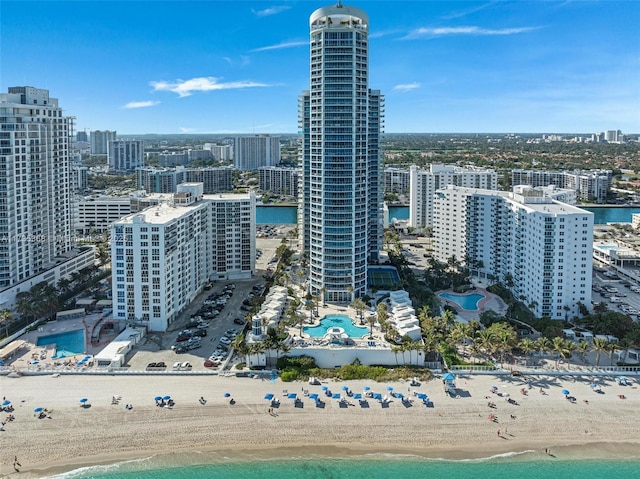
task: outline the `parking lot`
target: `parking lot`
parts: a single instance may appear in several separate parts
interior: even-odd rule
[[[601,302],[607,305],[608,310],[622,312],[628,314],[634,321],[638,321],[638,312],[640,312],[640,293],[631,289],[640,290],[635,283],[630,282],[614,276],[613,278],[605,275],[605,271],[594,269],[592,301],[594,305]],[[630,313],[625,312],[630,311]]]
[[[256,261],[256,273],[252,279],[214,282],[211,289],[202,291],[190,305],[183,311],[165,333],[151,333],[144,342],[135,349],[127,364],[128,369],[139,371],[147,369],[148,364],[161,362],[166,366],[157,370],[172,370],[175,363],[189,362],[191,368],[175,368],[179,370],[185,369],[196,370],[220,370],[220,368],[206,368],[204,363],[222,344],[220,340],[229,331],[234,330],[238,333],[243,332],[243,326],[234,323],[234,319],[244,319],[247,312],[242,310],[243,303],[254,291],[254,286],[265,284],[264,276],[277,248],[281,243],[281,238],[257,238],[257,250],[261,252]],[[184,343],[176,341],[181,332],[186,329],[193,315],[203,308],[204,303],[213,295],[222,295],[229,285],[234,285],[233,293],[229,296],[224,305],[210,305],[221,312],[211,319],[203,317],[207,325],[204,329],[207,334],[200,339],[200,347],[179,353],[170,348]],[[195,325],[191,330],[198,330]]]

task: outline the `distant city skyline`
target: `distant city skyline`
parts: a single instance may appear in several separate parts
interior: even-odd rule
[[[294,133],[298,131],[298,93],[309,86],[309,16],[315,9],[337,3],[332,1],[214,2],[16,1],[2,0],[0,17],[2,42],[0,92],[14,85],[48,89],[64,108],[64,114],[76,116],[76,130],[117,130],[119,134],[167,134],[186,133],[219,134]],[[640,3],[629,1],[485,2],[345,1],[349,5],[366,10],[370,18],[370,82],[386,96],[386,133],[504,132],[535,133],[593,133],[617,129],[626,134],[640,133],[640,60],[638,56]]]

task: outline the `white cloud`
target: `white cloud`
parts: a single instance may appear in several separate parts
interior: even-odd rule
[[[187,80],[176,80],[175,82],[159,81],[153,81],[149,83],[155,91],[170,91],[176,93],[181,97],[189,96],[196,91],[209,91],[231,89],[238,89],[258,87],[267,87],[271,85],[247,80],[230,82],[219,82],[220,78],[210,77],[200,77]]]
[[[258,52],[265,51],[282,49],[295,47],[302,46],[308,46],[310,41],[292,41],[290,42],[285,42],[278,44],[262,47],[251,50],[251,52]]]
[[[399,84],[393,87],[392,92],[407,92],[416,89],[420,87],[420,83],[414,82],[413,83],[407,84]]]
[[[273,15],[277,14],[290,9],[292,7],[284,5],[280,5],[282,6],[276,6],[257,11],[252,9],[252,11],[256,16],[261,17]]]
[[[513,28],[491,29],[483,28],[475,26],[464,26],[460,27],[448,27],[426,28],[420,28],[413,31],[404,37],[406,39],[410,39],[426,37],[433,37],[451,35],[465,35],[488,36],[503,36],[524,33],[538,29],[540,27],[521,27]]]
[[[156,105],[160,103],[159,101],[132,101],[123,106],[122,108],[129,109],[133,109],[151,107]]]

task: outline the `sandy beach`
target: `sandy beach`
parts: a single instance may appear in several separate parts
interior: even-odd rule
[[[372,381],[327,382],[322,384],[340,394],[345,385],[358,394],[368,385],[372,390],[389,396],[388,386],[414,399],[411,407],[396,398],[385,407],[371,398],[367,407],[361,407],[358,400],[348,399],[353,405],[343,406],[325,396],[320,386],[245,378],[190,376],[64,376],[0,377],[0,395],[13,402],[15,418],[0,431],[2,477],[43,477],[81,467],[171,452],[188,454],[200,451],[220,451],[227,457],[248,458],[303,455],[344,456],[383,452],[445,458],[479,458],[510,452],[533,451],[543,456],[548,448],[555,457],[638,458],[640,393],[635,378],[632,386],[618,386],[612,378],[575,378],[568,376],[466,376],[457,378],[459,398],[447,396],[438,378],[413,388],[407,383],[376,383]],[[176,404],[173,408],[156,406],[154,396],[170,395]],[[317,393],[325,400],[325,408],[319,408],[302,392]],[[270,415],[266,393],[272,393],[282,402]],[[302,398],[302,407],[297,407],[283,394],[283,389]],[[434,407],[426,407],[413,392],[427,393]],[[47,408],[50,418],[37,419],[34,408]],[[561,390],[568,389],[576,402],[568,401]],[[604,393],[598,395],[590,385],[594,381]],[[91,407],[79,407],[84,396]],[[19,474],[14,470],[14,458],[20,463]],[[112,404],[113,395],[122,397],[117,404]],[[489,414],[497,415],[497,422],[490,421]],[[202,395],[207,404],[198,402]],[[231,396],[236,404],[228,404]]]

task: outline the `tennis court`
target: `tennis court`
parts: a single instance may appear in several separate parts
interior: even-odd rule
[[[382,267],[370,267],[368,270],[368,277],[369,287],[373,287],[379,289],[384,289],[396,287],[401,284],[398,272],[395,268],[388,266],[384,266]]]

